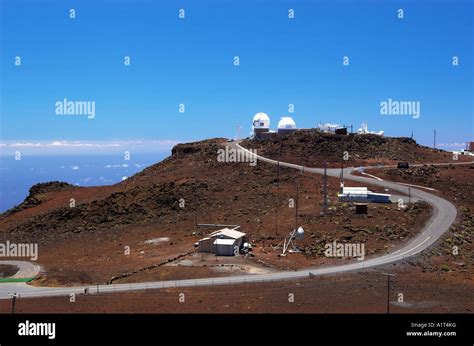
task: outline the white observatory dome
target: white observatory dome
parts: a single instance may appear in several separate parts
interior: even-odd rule
[[[270,119],[268,115],[262,112],[260,112],[255,115],[253,119],[253,127],[258,129],[259,128],[264,129],[268,129],[270,126]]]
[[[282,117],[278,124],[278,128],[279,130],[288,129],[296,129],[296,124],[294,120],[290,117]]]

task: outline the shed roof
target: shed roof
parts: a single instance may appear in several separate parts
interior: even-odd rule
[[[207,236],[214,236],[223,235],[234,239],[238,239],[243,237],[246,235],[245,233],[234,230],[234,229],[225,228],[211,233]]]
[[[219,238],[215,240],[213,244],[218,245],[234,245],[235,241],[235,239],[219,239]]]

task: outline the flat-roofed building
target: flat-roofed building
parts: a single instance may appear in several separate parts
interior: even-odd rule
[[[376,193],[371,191],[366,187],[343,187],[342,192],[338,194],[338,199],[345,201],[362,202],[385,203],[390,203],[390,199],[391,195],[390,194]]]

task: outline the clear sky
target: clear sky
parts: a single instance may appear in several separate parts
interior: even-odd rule
[[[175,1],[44,1],[0,0],[1,108],[1,141],[151,141],[185,141],[216,137],[234,137],[237,125],[242,125],[242,135],[250,133],[252,116],[259,111],[269,114],[274,128],[281,116],[288,115],[288,104],[295,104],[294,119],[299,127],[313,127],[320,122],[351,124],[357,129],[366,120],[371,130],[384,130],[388,136],[413,136],[423,144],[432,145],[434,128],[438,131],[438,143],[450,144],[474,140],[473,109],[473,1],[463,0],[306,1],[210,0]],[[380,103],[390,98],[400,101],[420,101],[421,117],[380,115]],[[55,103],[64,99],[75,101],[95,101],[96,117],[57,115]],[[459,57],[459,66],[452,66],[452,56]],[[288,19],[288,9],[294,9],[295,19]],[[124,56],[130,56],[131,66],[124,66]],[[178,17],[179,9],[185,9],[185,20]],[[404,19],[398,19],[398,9],[404,9]],[[343,66],[343,56],[349,56],[349,66]],[[76,10],[76,19],[69,18],[71,8]],[[240,57],[240,66],[234,66],[234,56]],[[178,112],[180,103],[185,104],[185,113]],[[16,56],[21,57],[21,66],[15,66]]]

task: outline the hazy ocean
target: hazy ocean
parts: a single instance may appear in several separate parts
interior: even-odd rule
[[[123,156],[116,155],[60,156],[25,156],[20,160],[16,160],[12,157],[0,156],[0,213],[22,202],[27,195],[30,187],[37,183],[53,181],[61,181],[80,186],[110,185],[121,181],[125,177],[129,177],[147,167],[164,159],[169,153],[154,153],[152,154],[140,154],[132,155],[129,161],[124,160]]]

